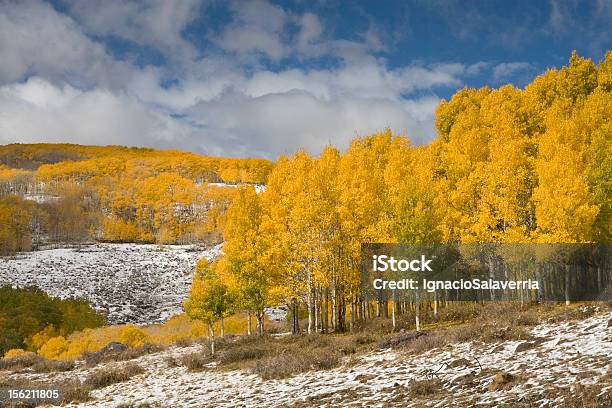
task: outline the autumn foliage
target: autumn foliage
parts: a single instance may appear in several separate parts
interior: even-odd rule
[[[298,307],[306,307],[308,314],[308,331],[342,330],[371,312],[360,291],[360,245],[364,242],[433,243],[442,242],[475,243],[547,243],[610,242],[612,154],[612,51],[598,65],[573,53],[567,67],[547,71],[522,90],[509,85],[496,89],[462,89],[448,101],[442,101],[436,111],[438,137],[427,146],[412,146],[408,138],[394,135],[388,130],[354,140],[343,154],[330,145],[316,158],[300,150],[290,157],[280,157],[270,175],[265,192],[258,195],[251,187],[241,188],[229,208],[224,237],[224,257],[210,268],[226,270],[241,309],[260,314],[264,304],[284,303],[291,307],[293,316],[299,316]],[[299,331],[298,320],[294,317],[293,330]],[[199,290],[194,282],[191,299]]]
[[[547,71],[521,90],[509,84],[499,88],[461,89],[449,101],[442,101],[436,111],[436,138],[426,146],[412,146],[408,137],[395,135],[389,130],[353,140],[344,153],[329,145],[316,158],[301,150],[289,157],[281,156],[274,165],[264,160],[208,158],[187,153],[118,147],[92,147],[65,145],[1,146],[0,152],[0,227],[0,252],[27,250],[40,231],[59,240],[67,236],[113,241],[174,243],[224,240],[224,256],[212,263],[200,262],[185,307],[187,314],[201,323],[196,327],[203,333],[238,310],[255,317],[258,331],[263,332],[263,306],[282,303],[290,307],[294,332],[299,330],[300,310],[307,309],[308,331],[344,330],[371,312],[360,291],[361,242],[437,243],[442,242],[475,243],[545,243],[610,242],[612,195],[612,51],[599,64],[572,54],[567,67]],[[47,332],[46,351],[67,355],[100,346],[86,330],[67,343]],[[57,198],[40,205],[14,197],[35,192]],[[138,344],[152,338],[150,332],[142,339],[137,328],[125,328],[124,340]],[[252,184],[266,184],[265,191],[258,193]],[[241,185],[237,187],[216,186],[215,181]],[[122,338],[118,328],[108,338]]]
[[[235,192],[232,186],[238,184],[264,184],[272,167],[272,162],[259,159],[236,159],[208,157],[190,153],[110,146],[106,147],[40,144],[0,146],[0,227],[0,255],[26,250],[44,242],[77,242],[97,240],[112,242],[152,242],[164,244],[178,243],[217,242],[221,237],[223,214]]]

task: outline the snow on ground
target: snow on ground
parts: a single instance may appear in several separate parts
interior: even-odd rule
[[[9,284],[15,287],[37,286],[52,296],[66,297],[83,297],[89,300],[94,308],[107,314],[109,323],[113,324],[130,322],[135,323],[149,323],[163,321],[174,315],[182,312],[181,302],[187,295],[197,260],[203,257],[211,259],[219,255],[222,247],[218,246],[208,250],[203,250],[190,246],[167,246],[131,244],[104,244],[83,245],[79,248],[64,248],[43,250],[20,254],[14,258],[0,258],[0,285]]]
[[[253,186],[254,187],[257,194],[264,192],[266,188],[266,186],[262,184],[247,184],[243,183],[239,184],[232,184],[222,183],[218,182],[220,183],[208,183],[208,185],[220,187],[231,187],[236,188],[240,186],[247,185]]]
[[[610,376],[612,349],[612,313],[601,312],[582,321],[570,321],[557,324],[542,324],[531,330],[536,343],[524,351],[516,351],[520,341],[508,341],[496,344],[464,343],[441,349],[434,349],[419,355],[385,349],[361,356],[358,362],[327,371],[308,372],[288,379],[263,381],[258,376],[242,371],[224,371],[212,368],[202,372],[189,372],[183,367],[170,367],[166,361],[167,357],[195,352],[199,346],[172,349],[133,360],[147,371],[126,382],[115,384],[93,392],[94,401],[70,406],[75,407],[116,407],[121,404],[136,406],[146,403],[164,407],[229,407],[322,406],[415,407],[482,406],[486,407],[509,406],[554,407],[562,406],[561,390],[575,390],[582,385],[598,384],[601,394],[612,392],[612,381]],[[419,381],[437,377],[444,382],[444,391],[421,397],[410,396],[411,381]],[[496,372],[513,374],[517,380],[497,390],[491,388]],[[53,381],[60,381],[77,376],[83,380],[91,369],[79,369],[73,372],[54,374]],[[45,374],[18,374],[33,379],[45,379]]]

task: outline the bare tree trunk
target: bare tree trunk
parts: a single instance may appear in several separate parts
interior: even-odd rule
[[[354,326],[355,321],[354,314],[354,299],[352,295],[350,296],[349,307],[349,312],[350,314],[349,319],[350,317],[349,324],[349,330],[352,330]]]
[[[312,275],[310,271],[308,271],[307,286],[307,296],[308,318],[308,324],[307,333],[310,334],[313,332],[314,319],[313,312],[313,294]]]
[[[252,326],[251,317],[251,313],[250,309],[247,313],[247,336],[251,336],[252,334]]]
[[[419,317],[420,311],[420,302],[419,295],[418,291],[415,291],[415,317],[416,331],[420,333],[420,315]]]
[[[213,325],[212,323],[209,323],[209,336],[211,343],[211,356],[214,357],[215,355],[215,339]]]
[[[322,323],[323,321],[322,332],[324,333],[328,332],[329,326],[329,289],[327,286],[324,291],[324,306],[322,306]]]
[[[299,333],[300,330],[299,325],[299,311],[297,299],[294,298],[292,301],[292,318],[293,322],[292,329],[292,333],[295,334]]]
[[[602,278],[601,269],[602,269],[599,265],[597,268],[597,287],[598,291],[601,291],[602,287]]]
[[[224,323],[224,319],[222,316],[220,319],[220,332],[222,339],[225,335]]]
[[[337,304],[337,319],[338,317],[336,329],[342,333],[345,329],[345,318],[346,308],[344,296],[341,292],[338,297]]]
[[[434,315],[435,318],[437,318],[438,314],[438,304],[437,291],[434,287],[433,299]]]
[[[392,310],[392,326],[394,332],[396,329],[396,293],[394,289],[393,291]]]
[[[570,298],[569,294],[570,282],[570,265],[566,263],[565,268],[565,303],[566,305],[570,305]]]
[[[337,326],[337,295],[335,285],[332,287],[331,300],[332,303],[331,308],[331,328],[335,330]]]
[[[256,321],[258,337],[263,335],[264,325],[263,326],[264,315],[263,310],[257,310],[256,313]]]

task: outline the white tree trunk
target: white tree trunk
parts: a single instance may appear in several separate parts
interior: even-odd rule
[[[396,329],[396,293],[394,289],[393,291],[392,310],[392,326],[394,332]]]
[[[415,293],[415,317],[416,331],[420,333],[420,315],[419,317],[420,311],[420,303],[419,294],[417,290]]]
[[[214,357],[215,355],[215,342],[214,329],[212,323],[209,323],[209,336],[211,343],[211,356]]]

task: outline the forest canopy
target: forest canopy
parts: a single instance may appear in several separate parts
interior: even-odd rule
[[[227,185],[267,185],[265,194],[256,195],[262,226],[283,243],[284,251],[292,247],[292,235],[302,235],[296,245],[310,247],[317,239],[343,246],[343,257],[354,257],[360,241],[404,242],[608,242],[610,238],[611,128],[612,52],[598,64],[572,53],[568,66],[544,72],[522,90],[509,85],[498,88],[462,89],[436,109],[436,138],[427,146],[412,146],[408,137],[395,135],[389,130],[355,139],[344,153],[329,145],[318,158],[299,151],[274,163],[259,159],[230,159],[201,156],[191,153],[116,146],[83,146],[62,144],[0,145],[0,253],[10,253],[48,242],[97,240],[115,242],[147,242],[166,243],[221,242],[228,209],[238,189]]]

